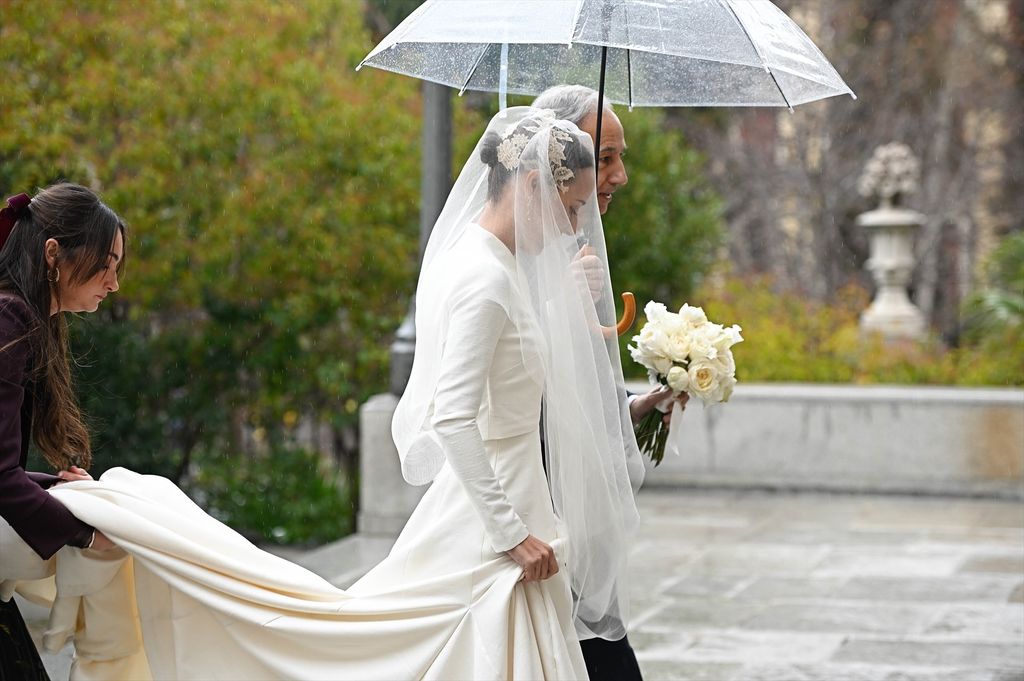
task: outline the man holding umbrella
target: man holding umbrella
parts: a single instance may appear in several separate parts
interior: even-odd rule
[[[560,85],[548,89],[535,99],[531,106],[552,110],[557,118],[570,121],[591,137],[598,152],[597,185],[597,199],[601,215],[606,213],[616,191],[627,184],[628,178],[623,159],[626,149],[623,126],[609,104],[605,102],[600,144],[596,138],[597,130],[598,92],[586,86],[574,85]],[[590,680],[626,681],[642,679],[636,656],[626,636],[619,640],[608,640],[598,637],[580,641]],[[672,393],[663,386],[656,386],[643,395],[630,395],[630,416],[635,424]],[[681,408],[685,408],[689,396],[683,392],[678,399]],[[665,417],[667,424],[671,416],[671,410]]]

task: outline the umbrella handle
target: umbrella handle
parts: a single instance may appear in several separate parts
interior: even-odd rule
[[[622,317],[615,327],[606,327],[602,326],[602,333],[607,338],[624,335],[632,326],[635,320],[636,312],[636,305],[634,293],[624,291],[621,295],[624,304],[624,308]]]

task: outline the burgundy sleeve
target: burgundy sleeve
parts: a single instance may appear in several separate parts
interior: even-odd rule
[[[30,327],[31,317],[26,304],[19,299],[3,296],[0,300],[0,514],[32,549],[46,560],[66,544],[80,546],[88,542],[93,529],[72,515],[70,511],[48,493],[25,472],[21,462],[22,440],[31,434],[21,432],[21,408],[25,395],[23,384],[29,358],[28,342],[22,338]]]
[[[44,489],[48,489],[62,480],[56,475],[47,473],[28,471],[26,474],[30,479]]]

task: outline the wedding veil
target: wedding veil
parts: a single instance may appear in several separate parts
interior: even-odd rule
[[[401,460],[403,475],[412,485],[430,482],[444,463],[444,452],[429,424],[447,326],[443,301],[423,299],[431,284],[454,275],[440,258],[482,213],[488,198],[488,179],[491,172],[504,173],[514,195],[515,253],[517,282],[544,340],[541,359],[544,373],[543,418],[547,472],[553,505],[568,534],[568,561],[579,638],[620,639],[626,633],[628,588],[625,578],[630,541],[639,523],[634,494],[643,477],[643,466],[632,430],[614,327],[615,313],[604,236],[594,189],[593,141],[570,122],[556,120],[550,111],[517,106],[495,116],[463,169],[432,232],[424,256],[417,293],[416,350],[410,381],[395,413],[392,430]],[[590,183],[584,205],[571,205],[569,214],[561,199],[577,181]],[[584,245],[604,266],[598,278],[584,276],[580,253]],[[485,150],[490,164],[483,162],[480,151]]]

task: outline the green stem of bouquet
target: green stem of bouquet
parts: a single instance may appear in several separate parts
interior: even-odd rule
[[[662,422],[665,414],[655,407],[640,420],[635,429],[636,438],[640,451],[649,456],[657,467],[663,460],[669,428]]]

